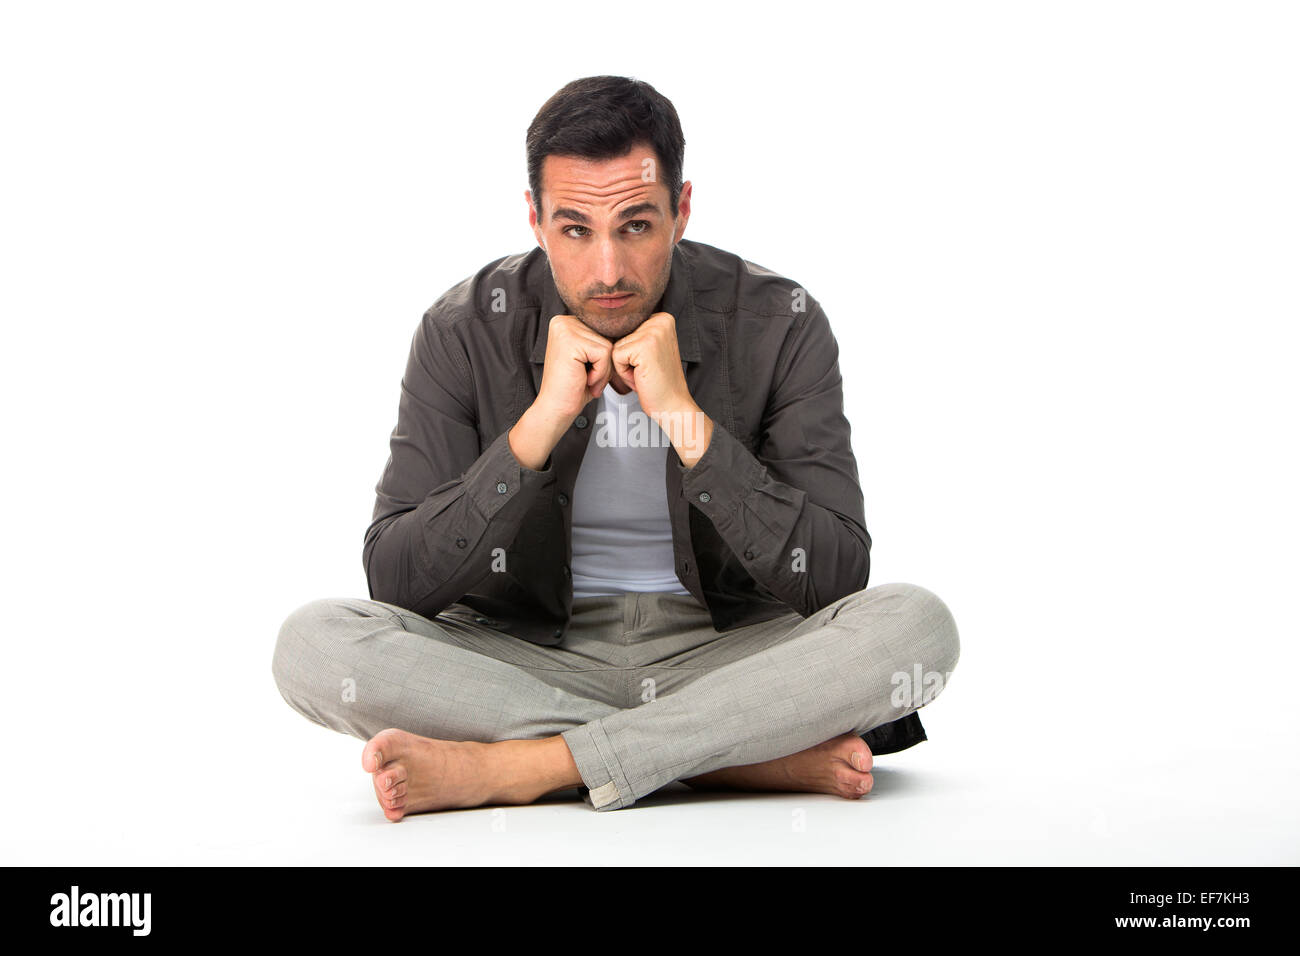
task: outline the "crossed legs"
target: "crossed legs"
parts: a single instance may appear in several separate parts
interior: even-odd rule
[[[273,668],[282,694],[293,707],[317,723],[368,740],[361,757],[388,819],[426,810],[494,803],[528,803],[551,791],[583,786],[594,809],[620,809],[677,778],[695,786],[825,791],[852,798],[870,790],[871,753],[858,734],[906,715],[932,699],[957,663],[959,648],[955,622],[938,596],[915,585],[889,584],[851,594],[809,617],[728,632],[727,663],[710,668],[711,644],[693,657],[692,680],[642,706],[627,708],[567,690],[548,656],[559,652],[500,634],[475,634],[373,601],[317,601],[296,610],[281,629]]]

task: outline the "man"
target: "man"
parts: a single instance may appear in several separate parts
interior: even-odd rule
[[[315,600],[292,613],[280,631],[272,667],[283,698],[314,722],[367,740],[361,758],[387,819],[443,808],[527,802],[574,787],[595,810],[620,809],[676,779],[695,787],[826,792],[854,800],[871,790],[872,754],[903,749],[927,738],[915,711],[936,695],[959,658],[957,627],[942,600],[922,587],[898,583],[867,588],[870,543],[842,397],[837,345],[821,306],[797,284],[710,245],[684,240],[693,186],[681,179],[685,143],[674,106],[645,82],[603,75],[570,82],[544,105],[527,132],[529,216],[539,248],[494,261],[444,294],[425,314],[413,338],[388,460],[363,550],[370,600]]]

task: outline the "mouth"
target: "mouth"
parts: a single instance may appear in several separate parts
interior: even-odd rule
[[[633,294],[626,294],[617,296],[610,296],[592,297],[592,300],[607,309],[612,309],[620,307],[627,303],[633,298]]]

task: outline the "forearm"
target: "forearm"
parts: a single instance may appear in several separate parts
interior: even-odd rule
[[[413,510],[378,516],[366,533],[363,557],[371,598],[432,616],[473,589],[475,584],[491,571],[495,548],[508,548],[518,534],[520,524],[542,488],[553,479],[553,472],[529,468],[513,456],[507,431],[498,437],[460,478],[437,487]]]
[[[657,416],[656,423],[668,438],[680,461],[687,468],[693,468],[704,454],[710,443],[714,426],[712,419],[692,402],[689,406]]]
[[[691,505],[703,512],[752,577],[784,603],[806,617],[842,597],[867,587],[870,568],[870,536],[859,522],[808,499],[806,492],[776,479],[757,458],[723,427],[712,430],[710,443],[694,467],[682,469],[683,490]]]
[[[572,422],[572,417],[557,416],[533,403],[510,430],[508,442],[511,451],[518,462],[526,468],[536,471],[544,469],[555,446]]]

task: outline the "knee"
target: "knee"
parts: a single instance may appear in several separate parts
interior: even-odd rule
[[[888,645],[894,652],[891,666],[914,682],[919,678],[931,689],[926,699],[937,694],[956,666],[960,655],[960,644],[958,630],[953,614],[943,600],[926,588],[911,583],[889,583],[864,590],[854,596],[861,607],[893,624],[889,629]]]
[[[383,634],[402,623],[392,607],[361,599],[316,599],[295,609],[280,626],[271,667],[281,697],[295,710],[313,722],[364,740],[391,723],[386,714],[388,683],[371,679],[375,654],[383,652]]]
[[[960,642],[958,628],[953,614],[944,601],[933,592],[918,585],[901,583],[887,586],[895,589],[902,599],[901,608],[906,617],[906,632],[913,637],[914,661],[927,676],[927,683],[935,683],[934,694],[938,693],[956,666],[960,656]],[[930,680],[930,675],[937,675],[937,680]]]
[[[331,672],[350,657],[347,649],[367,632],[366,621],[373,618],[360,602],[346,599],[325,598],[311,601],[295,609],[284,621],[279,630],[272,659],[272,672],[281,695],[299,697],[308,692]]]

